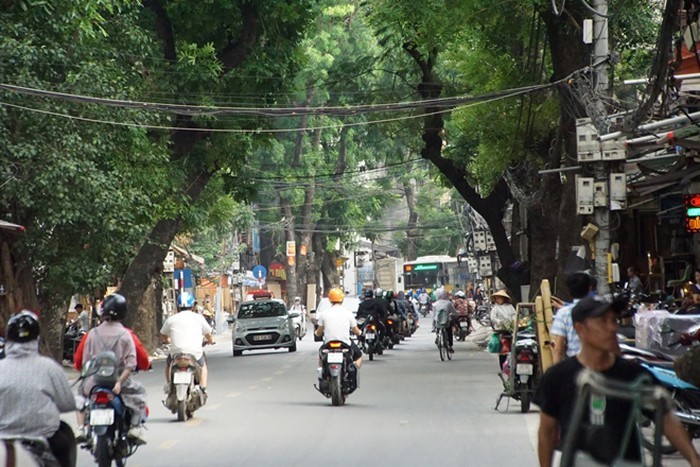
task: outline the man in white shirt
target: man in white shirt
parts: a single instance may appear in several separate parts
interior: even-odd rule
[[[319,318],[318,327],[315,332],[316,336],[324,338],[324,346],[331,341],[340,341],[351,347],[352,351],[352,358],[358,371],[362,364],[362,352],[350,338],[350,331],[357,336],[361,336],[361,331],[358,326],[353,312],[342,306],[344,298],[344,294],[341,289],[336,288],[329,291],[328,298],[332,305],[330,309],[326,310]],[[319,354],[319,368],[323,364]]]
[[[208,344],[213,344],[212,329],[203,316],[191,310],[195,302],[193,296],[187,292],[183,292],[178,296],[177,303],[179,312],[166,320],[160,331],[163,342],[171,344],[168,359],[166,363],[166,394],[169,390],[170,376],[170,365],[172,356],[178,353],[188,353],[194,355],[201,368],[201,372],[199,384],[202,391],[206,392],[208,373],[205,356],[203,350],[203,337]]]

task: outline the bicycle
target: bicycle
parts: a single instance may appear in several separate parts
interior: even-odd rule
[[[437,327],[436,338],[436,344],[438,348],[441,361],[444,361],[446,355],[448,360],[451,360],[452,355],[449,350],[447,331],[447,329],[445,326]]]

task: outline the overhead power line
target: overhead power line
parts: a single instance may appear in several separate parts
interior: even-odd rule
[[[524,94],[552,87],[555,83],[542,84],[511,89],[475,96],[459,96],[403,102],[349,106],[291,107],[255,107],[221,106],[206,106],[157,102],[144,102],[103,98],[47,90],[0,83],[0,89],[10,92],[33,96],[80,103],[85,104],[94,104],[128,109],[167,112],[179,115],[194,116],[232,115],[241,116],[284,117],[298,117],[308,115],[343,116],[364,115],[372,113],[409,111],[419,109],[451,109],[467,104],[492,100],[492,99]]]

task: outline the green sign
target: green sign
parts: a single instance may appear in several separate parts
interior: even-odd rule
[[[418,264],[420,265],[415,265],[413,269],[415,271],[425,271],[436,270],[438,269],[440,265],[438,264]]]

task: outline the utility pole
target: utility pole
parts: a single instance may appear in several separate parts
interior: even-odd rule
[[[608,255],[611,246],[610,217],[610,206],[608,196],[611,167],[609,161],[604,160],[594,163],[594,177],[596,189],[601,189],[605,191],[603,195],[606,199],[603,206],[598,206],[594,208],[595,223],[600,229],[595,239],[595,274],[598,281],[597,290],[599,294],[604,295],[610,293],[610,287],[608,281]],[[593,13],[593,47],[592,62],[595,72],[595,94],[608,96],[610,92],[608,79],[609,55],[610,57],[608,30],[608,0],[594,0],[593,5],[598,14]],[[602,101],[598,100],[597,106],[604,117],[607,113]]]

